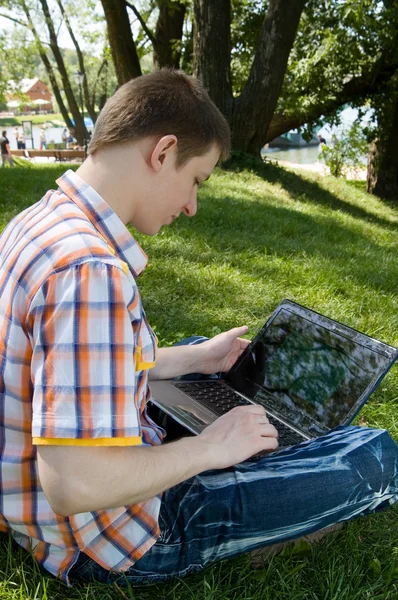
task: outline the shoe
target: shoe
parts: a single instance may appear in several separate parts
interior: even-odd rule
[[[294,552],[294,548],[300,549],[305,552],[312,543],[317,543],[328,534],[340,531],[344,525],[343,523],[337,523],[335,524],[296,539],[278,543],[255,550],[250,553],[250,563],[252,568],[256,569],[263,568],[265,563],[272,558],[282,552],[285,548],[291,548]]]

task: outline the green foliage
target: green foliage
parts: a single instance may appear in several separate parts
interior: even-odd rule
[[[339,137],[333,133],[331,143],[323,146],[319,159],[324,159],[326,164],[330,169],[331,176],[341,177],[344,173],[346,167],[357,168],[363,167],[365,161],[364,156],[368,149],[368,144],[366,135],[363,128],[360,123],[355,122],[349,130],[342,130]]]
[[[342,2],[334,0],[310,0],[304,9],[295,43],[289,58],[289,65],[279,103],[277,108],[289,114],[307,114],[317,103],[335,99],[339,94],[344,84],[350,79],[370,69],[380,58],[382,53],[391,58],[398,57],[398,47],[396,43],[398,28],[398,7],[389,9],[377,0],[346,0]],[[364,99],[359,97],[357,102],[361,105]]]
[[[19,27],[15,27],[9,32],[0,32],[0,100],[6,109],[6,103],[5,92],[8,91],[8,83],[11,79],[17,85],[22,78],[26,78],[33,77],[37,64],[36,60],[38,56],[37,50],[29,37],[28,32]],[[24,98],[18,86],[15,91],[17,96]]]

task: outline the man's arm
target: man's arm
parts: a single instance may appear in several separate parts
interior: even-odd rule
[[[125,506],[142,502],[175,485],[205,470],[225,468],[243,461],[260,451],[277,449],[277,430],[269,424],[262,406],[253,405],[235,408],[221,417],[208,427],[198,437],[188,437],[169,444],[153,447],[105,447],[37,446],[39,477],[43,490],[55,513],[66,516],[78,513]]]
[[[8,156],[9,155],[11,155],[11,151],[10,146],[9,144],[6,144],[6,148]]]

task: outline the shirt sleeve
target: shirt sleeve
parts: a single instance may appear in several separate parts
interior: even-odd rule
[[[28,322],[32,340],[33,352],[31,364],[31,375],[33,399],[32,432],[33,443],[37,445],[72,445],[119,446],[142,444],[139,410],[135,402],[136,390],[135,363],[137,356],[131,313],[140,305],[138,290],[134,289],[122,271],[114,265],[92,261],[68,268],[50,276],[40,288],[31,303]]]

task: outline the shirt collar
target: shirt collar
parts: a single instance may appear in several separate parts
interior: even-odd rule
[[[77,174],[71,170],[67,170],[56,182],[59,187],[84,213],[100,234],[104,237],[106,241],[115,251],[119,258],[127,263],[134,277],[138,276],[146,267],[148,260],[147,256],[115,212],[98,193]]]

